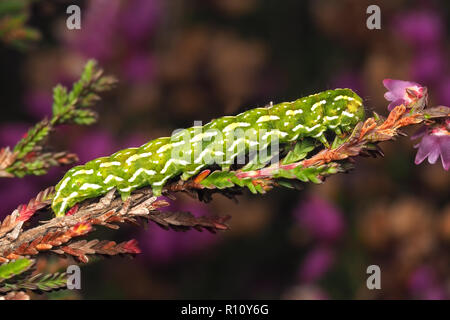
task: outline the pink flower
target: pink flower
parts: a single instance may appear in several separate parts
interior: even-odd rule
[[[425,93],[425,88],[419,84],[414,82],[398,80],[388,79],[383,80],[383,84],[388,90],[384,96],[386,100],[391,101],[388,107],[389,112],[396,106],[403,104],[407,106],[416,100],[421,98]]]
[[[299,271],[299,276],[302,281],[308,283],[317,281],[323,277],[330,269],[334,262],[334,252],[330,247],[326,246],[319,245],[306,255],[302,264]]]
[[[344,230],[344,223],[341,212],[331,204],[320,198],[314,196],[306,199],[300,203],[294,211],[294,215],[300,226],[306,229],[308,233],[312,235],[315,239],[333,242],[340,238]]]
[[[428,9],[416,10],[403,13],[394,19],[394,31],[403,39],[417,47],[423,47],[427,46],[429,47],[440,42],[445,32],[445,24],[443,18],[438,12]]]
[[[121,8],[121,2],[118,0],[99,0],[90,2],[85,15],[82,28],[79,32],[73,34],[75,35],[68,39],[68,44],[73,47],[76,51],[80,52],[86,56],[94,58],[101,61],[106,61],[112,57],[115,51],[114,45],[114,41],[117,37],[117,26],[119,22],[119,15]]]
[[[422,130],[417,134],[412,137],[412,139],[423,137],[421,141],[415,146],[418,150],[415,160],[415,164],[419,164],[427,158],[430,164],[434,164],[440,156],[444,170],[448,170],[450,167],[450,119],[446,119],[445,124],[439,126],[426,128]]]
[[[127,41],[135,44],[144,42],[150,36],[154,34],[154,30],[160,20],[160,17],[162,13],[162,5],[165,3],[158,0],[137,0],[133,1],[130,1],[125,8],[123,8],[120,18],[120,22]]]
[[[427,300],[443,300],[447,299],[447,295],[445,287],[437,277],[436,272],[429,266],[424,265],[416,269],[410,276],[408,280],[408,287],[410,292],[413,296],[415,298]]]
[[[155,67],[155,63],[154,58],[142,52],[143,53],[135,53],[126,59],[123,63],[123,73],[127,79],[131,82],[138,83],[142,83],[150,80],[154,75]]]

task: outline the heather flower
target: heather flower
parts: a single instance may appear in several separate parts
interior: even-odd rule
[[[333,264],[334,260],[334,253],[331,248],[324,246],[320,246],[315,248],[310,252],[306,255],[300,268],[299,275],[302,282],[312,283],[322,278],[325,273],[330,269]]]
[[[141,42],[147,38],[149,34],[151,34],[159,21],[159,17],[161,13],[161,4],[159,0],[135,0],[135,1],[128,3],[120,17],[121,26],[126,38],[130,42],[137,43]]]
[[[395,23],[394,28],[401,38],[412,44],[416,45],[418,47],[429,46],[438,43],[442,37],[444,32],[444,24],[442,18],[437,12],[430,10],[421,10],[419,11],[411,11],[398,17]]]
[[[431,300],[441,300],[447,298],[445,290],[442,285],[439,285],[439,282],[434,271],[431,267],[427,266],[421,266],[414,271],[411,275],[408,281],[408,285],[410,293],[415,297],[420,299]]]
[[[414,101],[421,98],[425,93],[425,88],[419,84],[414,82],[398,80],[388,79],[383,79],[383,85],[389,90],[384,94],[385,99],[391,102],[388,107],[389,112],[396,106],[403,104],[406,106],[410,105]]]
[[[294,213],[301,227],[305,229],[314,237],[320,240],[333,241],[340,237],[344,229],[344,225],[341,213],[334,207],[322,199],[315,197],[310,197],[303,202],[295,209]]]
[[[82,30],[74,38],[69,39],[69,43],[78,51],[86,56],[96,58],[97,60],[104,61],[110,59],[113,54],[114,50],[113,46],[114,42],[116,27],[118,20],[118,15],[120,11],[120,0],[98,0],[90,2],[84,20]]]
[[[126,60],[124,61],[123,66],[123,74],[130,82],[139,83],[147,82],[152,79],[154,75],[155,65],[154,58],[144,53],[136,53],[131,56]]]
[[[422,136],[422,140],[415,146],[418,150],[415,160],[415,164],[419,164],[427,158],[429,163],[432,164],[436,163],[437,160],[440,156],[444,170],[448,170],[450,166],[450,119],[446,119],[445,124],[438,126],[434,127],[424,128],[417,134],[412,137],[412,139],[416,139]]]

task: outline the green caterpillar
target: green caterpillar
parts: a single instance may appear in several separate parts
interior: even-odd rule
[[[52,203],[52,208],[57,216],[64,215],[69,208],[83,200],[100,196],[115,188],[125,199],[133,191],[144,186],[151,186],[155,195],[160,195],[163,187],[169,179],[181,176],[181,179],[186,180],[212,165],[219,165],[222,170],[227,170],[238,157],[246,156],[245,161],[249,162],[249,153],[253,146],[266,150],[271,148],[271,143],[275,141],[284,147],[304,138],[316,139],[329,146],[324,133],[333,132],[338,135],[351,131],[354,126],[365,117],[362,99],[350,89],[335,89],[308,96],[291,102],[286,102],[262,108],[251,109],[235,116],[225,116],[211,121],[203,126],[195,126],[168,137],[162,137],[151,141],[137,148],[124,149],[108,157],[103,157],[70,169],[56,187],[56,193]]]

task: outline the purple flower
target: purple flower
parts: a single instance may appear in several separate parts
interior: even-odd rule
[[[138,43],[147,38],[152,32],[158,22],[161,9],[161,4],[159,0],[136,0],[129,3],[120,17],[121,26],[126,37],[129,42]]]
[[[141,83],[149,81],[154,75],[155,65],[154,58],[153,58],[147,54],[143,53],[135,53],[126,60],[124,62],[123,69],[123,73],[127,79],[131,82],[137,83]]]
[[[328,271],[333,264],[334,260],[334,252],[329,247],[323,246],[319,246],[308,253],[304,259],[300,269],[299,275],[302,282],[312,283],[322,278],[324,274]]]
[[[334,207],[324,200],[317,197],[310,197],[303,202],[295,209],[294,214],[302,228],[306,229],[310,234],[318,239],[328,241],[333,241],[339,238],[343,232],[344,226],[343,220],[340,212]]]
[[[421,141],[414,147],[418,149],[415,160],[415,164],[419,164],[427,158],[429,163],[432,164],[436,163],[437,160],[440,156],[444,170],[448,170],[450,166],[450,119],[446,119],[445,124],[440,126],[432,127],[423,129],[417,134],[412,137],[412,139],[423,137]]]
[[[434,270],[428,266],[421,266],[414,271],[411,275],[408,281],[408,285],[410,293],[415,297],[420,299],[433,300],[442,300],[447,298],[445,290],[441,284],[440,286]]]
[[[444,24],[442,18],[437,12],[430,10],[421,10],[419,11],[412,11],[397,17],[396,23],[394,24],[394,28],[399,35],[408,42],[417,46],[418,47],[429,46],[433,44],[439,43],[443,35],[444,29]]]
[[[114,41],[116,37],[116,27],[118,23],[118,15],[120,11],[120,0],[98,0],[89,2],[89,6],[85,16],[82,29],[69,39],[69,44],[73,46],[76,50],[89,57],[96,58],[97,60],[104,61],[110,59],[114,52]]]
[[[391,101],[388,107],[389,112],[396,106],[403,104],[407,106],[416,100],[421,98],[425,93],[425,88],[419,84],[414,82],[398,80],[388,79],[384,79],[383,84],[388,90],[384,96],[386,100]]]

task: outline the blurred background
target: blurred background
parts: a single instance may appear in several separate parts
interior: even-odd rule
[[[338,87],[350,87],[364,98],[367,111],[386,115],[388,102],[384,100],[383,78],[395,78],[416,81],[428,87],[432,104],[450,105],[449,41],[450,29],[450,1],[438,1],[284,0],[136,0],[46,1],[27,1],[28,27],[40,32],[40,38],[25,44],[15,41],[0,44],[0,146],[14,146],[30,126],[51,113],[52,89],[58,82],[70,87],[88,58],[95,58],[106,72],[119,78],[119,85],[99,103],[99,122],[89,127],[69,126],[58,129],[51,142],[55,147],[77,153],[83,163],[96,157],[108,155],[124,147],[138,146],[157,137],[170,135],[174,129],[191,126],[195,120],[207,121],[225,114],[234,114],[271,102],[290,101],[315,92]],[[415,142],[405,137],[393,142],[381,145],[386,155],[384,159],[360,158],[351,174],[332,176],[321,186],[307,186],[301,191],[279,189],[262,196],[245,193],[237,204],[219,195],[209,204],[203,204],[180,195],[169,209],[190,211],[195,215],[232,214],[231,230],[222,233],[166,231],[153,224],[146,230],[127,226],[118,231],[98,230],[97,234],[116,241],[137,238],[144,253],[133,259],[117,257],[92,262],[82,268],[82,290],[53,293],[45,298],[91,299],[100,298],[147,298],[366,299],[450,299],[450,178],[440,164],[414,166]],[[0,218],[43,189],[58,182],[67,168],[55,168],[47,176],[0,180]],[[68,30],[66,8],[75,3],[81,7],[81,30]],[[368,30],[366,9],[372,3],[381,7],[381,30]],[[366,268],[374,264],[381,267],[381,290],[368,290]],[[45,268],[56,269],[69,262],[51,258]]]

